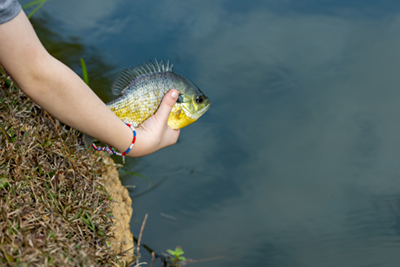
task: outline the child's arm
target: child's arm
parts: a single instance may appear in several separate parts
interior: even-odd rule
[[[79,76],[61,62],[51,56],[45,49],[39,40],[24,12],[22,10],[14,19],[0,25],[0,63],[12,77],[23,91],[34,101],[62,122],[99,140],[123,152],[127,149],[132,141],[133,133],[123,122],[110,111],[107,107],[82,80]],[[179,135],[179,130],[174,130],[167,125],[167,120],[170,112],[177,99],[178,95],[176,90],[171,90],[164,98],[157,113],[148,119],[137,130],[137,140],[135,145],[128,156],[137,157],[147,155],[167,146],[175,144]]]

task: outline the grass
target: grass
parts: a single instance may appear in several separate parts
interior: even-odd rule
[[[82,69],[82,76],[84,77],[82,77],[84,81],[87,85],[89,85],[89,81],[87,69],[85,62],[83,58],[80,58],[81,65]]]
[[[112,216],[109,206],[111,199],[98,177],[101,176],[103,154],[97,154],[83,147],[79,132],[61,124],[42,109],[36,105],[13,84],[11,78],[3,76],[0,81],[0,266],[79,266],[118,265],[119,259],[106,243],[112,235]]]
[[[22,9],[26,9],[28,8],[36,5],[36,8],[27,15],[28,19],[30,19],[44,4],[44,3],[48,1],[49,0],[35,0],[37,1],[33,1],[23,6],[22,5]]]

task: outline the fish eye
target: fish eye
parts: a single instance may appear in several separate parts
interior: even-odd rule
[[[196,98],[196,102],[197,104],[201,104],[204,100],[203,96],[202,95],[198,95]]]

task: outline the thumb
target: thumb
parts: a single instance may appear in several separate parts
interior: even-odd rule
[[[160,120],[163,123],[168,121],[168,118],[171,111],[178,98],[179,94],[177,90],[173,89],[172,89],[164,96],[160,105],[160,106],[155,115],[159,121]]]

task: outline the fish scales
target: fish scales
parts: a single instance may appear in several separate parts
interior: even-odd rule
[[[194,122],[210,107],[211,103],[208,98],[201,92],[199,88],[186,78],[176,73],[172,72],[172,66],[165,66],[163,62],[159,63],[152,63],[150,60],[150,64],[133,68],[123,70],[114,82],[113,89],[113,93],[121,93],[118,98],[108,103],[107,106],[122,120],[126,123],[129,123],[136,127],[156,112],[159,107],[163,97],[170,89],[177,89],[180,95],[169,116],[168,123],[173,129],[180,129]]]
[[[173,76],[173,73],[156,73],[154,74],[142,75],[131,82],[126,91],[122,96],[108,103],[107,106],[119,117],[126,122],[137,126],[149,117],[155,113],[159,106],[163,97],[169,90],[174,88],[174,79],[169,78],[166,76]]]

